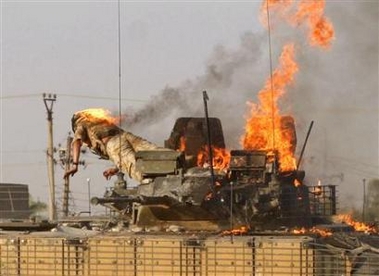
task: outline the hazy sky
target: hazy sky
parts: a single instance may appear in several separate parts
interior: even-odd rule
[[[122,114],[142,113],[147,117],[130,127],[133,132],[161,145],[168,137],[177,116],[204,116],[201,111],[202,91],[206,89],[210,98],[209,104],[210,114],[221,118],[228,148],[239,148],[238,141],[243,131],[244,116],[247,112],[246,101],[254,101],[269,72],[267,33],[258,20],[261,1],[121,1]],[[28,184],[33,197],[48,201],[48,185],[46,160],[47,134],[46,110],[43,103],[42,93],[53,93],[58,96],[54,106],[54,146],[65,145],[70,126],[70,118],[75,111],[91,107],[102,107],[118,113],[118,58],[117,1],[1,1],[1,152],[0,182]],[[357,1],[327,1],[325,14],[335,25],[336,37],[328,51],[307,47],[305,31],[275,26],[272,33],[273,61],[275,67],[283,43],[294,40],[297,44],[297,59],[300,69],[282,104],[284,110],[296,116],[299,152],[310,121],[315,121],[304,159],[304,169],[312,185],[319,178],[326,184],[338,184],[343,196],[354,195],[357,202],[361,201],[362,179],[379,178],[378,127],[378,1]],[[78,212],[87,208],[87,179],[90,179],[92,196],[102,196],[106,187],[113,186],[113,181],[104,181],[101,172],[111,164],[88,153],[82,156],[88,164],[71,179],[71,189]],[[57,198],[59,207],[63,181],[63,169],[57,164],[56,171]]]

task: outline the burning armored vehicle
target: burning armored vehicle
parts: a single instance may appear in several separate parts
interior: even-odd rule
[[[378,236],[355,231],[346,225],[328,224],[328,217],[336,213],[336,191],[334,186],[307,186],[303,184],[305,173],[296,165],[284,167],[283,151],[250,147],[228,151],[225,147],[220,119],[214,118],[196,118],[190,117],[177,120],[169,138],[164,142],[166,147],[135,152],[135,166],[143,178],[136,188],[128,187],[120,172],[114,187],[101,198],[93,198],[92,203],[106,206],[117,212],[120,224],[129,228],[84,229],[83,225],[72,227],[63,219],[54,230],[30,233],[9,231],[1,234],[0,275],[68,275],[278,275],[378,275]],[[278,125],[292,142],[289,153],[293,153],[296,140],[294,121],[291,116],[283,116]],[[280,231],[284,228],[297,227],[292,231]],[[96,224],[96,218],[89,218]]]
[[[305,173],[294,166],[288,170],[281,164],[283,159],[278,151],[256,149],[226,150],[221,122],[218,118],[183,117],[177,119],[170,136],[165,142],[165,146],[168,150],[149,150],[136,152],[136,168],[141,171],[143,179],[136,188],[128,188],[122,174],[118,175],[114,188],[106,192],[103,198],[93,197],[91,203],[104,205],[119,213],[120,217],[132,225],[147,227],[159,226],[163,228],[173,224],[192,230],[223,230],[235,228],[242,231],[253,230],[271,230],[283,227],[310,227],[316,223],[326,223],[326,217],[336,214],[336,193],[335,186],[320,186],[310,187],[303,184]],[[290,154],[294,155],[296,144],[296,134],[294,121],[291,116],[282,116],[279,126],[291,142]]]

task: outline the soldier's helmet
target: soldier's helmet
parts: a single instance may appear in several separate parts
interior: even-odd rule
[[[72,116],[71,121],[71,123],[72,131],[75,132],[77,127],[77,122],[80,116],[78,113],[76,113]]]

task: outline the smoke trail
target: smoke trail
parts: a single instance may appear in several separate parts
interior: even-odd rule
[[[226,48],[220,45],[215,47],[213,52],[207,63],[204,75],[199,76],[192,80],[187,80],[177,87],[166,87],[153,97],[147,105],[130,116],[126,123],[129,129],[136,129],[140,132],[148,128],[151,137],[151,128],[160,129],[160,133],[156,133],[155,141],[163,131],[163,136],[159,137],[161,141],[169,136],[169,133],[177,117],[200,117],[204,116],[202,91],[206,90],[210,96],[209,111],[209,116],[220,118],[223,124],[225,138],[230,142],[229,146],[239,147],[239,138],[243,129],[244,114],[247,100],[253,98],[268,70],[265,33],[257,34],[249,32],[242,35],[239,47],[235,50]]]

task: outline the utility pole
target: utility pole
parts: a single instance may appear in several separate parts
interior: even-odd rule
[[[47,113],[48,127],[48,143],[47,156],[48,166],[49,188],[50,195],[49,200],[49,221],[55,221],[56,219],[55,193],[54,165],[54,159],[53,136],[53,120],[52,113],[53,105],[56,100],[56,94],[49,94],[43,93],[43,98]]]
[[[70,181],[70,177],[66,177],[64,180],[64,185],[63,204],[63,213],[66,218],[68,215],[69,207],[68,209],[69,203],[69,191]],[[67,171],[70,169],[71,157],[71,145],[73,138],[70,136],[67,137],[67,141],[64,159],[65,171]]]

